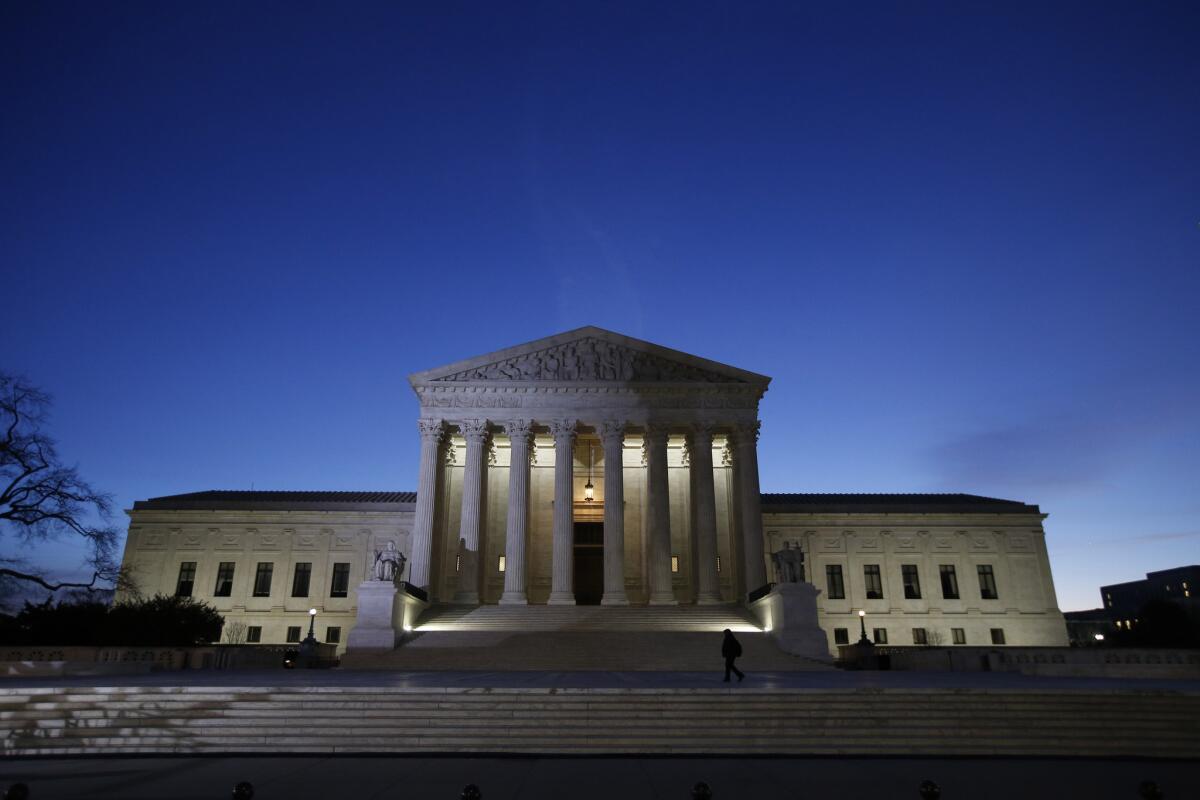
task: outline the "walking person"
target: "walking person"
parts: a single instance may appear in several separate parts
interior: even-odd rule
[[[738,669],[735,664],[735,660],[742,655],[742,648],[740,644],[734,636],[730,629],[725,629],[722,647],[722,655],[725,660],[725,671],[724,682],[730,682],[730,671],[736,674],[739,682],[743,680],[745,676],[743,672]]]

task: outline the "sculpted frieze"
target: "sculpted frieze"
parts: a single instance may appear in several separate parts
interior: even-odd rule
[[[477,409],[562,408],[625,408],[686,409],[696,408],[711,409],[755,409],[758,401],[752,394],[736,394],[721,396],[695,396],[687,394],[599,393],[581,393],[559,392],[550,393],[494,394],[486,392],[445,393],[437,392],[420,392],[421,406],[432,409]]]
[[[562,382],[585,381],[743,383],[739,379],[653,355],[592,337],[585,338],[475,368],[436,379],[440,382],[484,381],[557,381]]]

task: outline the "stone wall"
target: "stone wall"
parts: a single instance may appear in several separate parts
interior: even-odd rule
[[[1004,645],[1055,646],[1067,645],[1066,625],[1057,604],[1040,514],[813,514],[764,514],[765,547],[773,553],[794,542],[805,551],[807,579],[822,591],[818,601],[820,626],[828,634],[831,651],[837,652],[836,630],[843,629],[850,644],[860,638],[859,610],[866,610],[867,637],[882,628],[890,645],[916,645],[914,629],[924,630],[928,645],[954,645],[955,628],[961,631],[967,645],[993,645],[992,630],[1002,631]],[[867,598],[865,571],[868,565],[878,566],[883,598]],[[902,567],[915,565],[919,581],[920,598],[906,598]],[[977,569],[980,565],[992,567],[996,588],[995,599],[984,598]],[[945,597],[941,581],[941,565],[953,566],[959,597]],[[827,566],[841,567],[844,598],[834,598],[827,571]]]

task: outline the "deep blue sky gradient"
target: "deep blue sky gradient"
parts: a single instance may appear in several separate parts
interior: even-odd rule
[[[65,456],[126,508],[137,498],[211,488],[415,489],[418,447],[408,373],[590,323],[774,376],[762,408],[761,472],[764,491],[964,491],[1041,503],[1062,607],[1095,607],[1098,586],[1200,559],[1200,46],[1200,5],[1189,3],[536,4],[60,3],[21,1],[0,8],[0,368],[23,373],[56,395],[53,428]],[[48,546],[28,557],[75,566],[76,553]]]

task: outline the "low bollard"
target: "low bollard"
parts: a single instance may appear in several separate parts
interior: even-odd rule
[[[935,782],[931,780],[925,780],[918,786],[918,791],[922,800],[938,800],[941,796],[941,790],[939,785]]]
[[[5,791],[4,800],[27,800],[30,796],[29,787],[23,783],[14,783]]]
[[[693,786],[691,795],[693,800],[711,800],[712,796],[712,790],[706,782],[700,781]]]
[[[1141,800],[1163,800],[1164,795],[1155,781],[1146,780],[1139,785],[1138,793]]]
[[[252,784],[247,781],[242,781],[235,786],[232,793],[233,800],[251,800],[254,796],[254,789]]]
[[[481,800],[482,795],[478,786],[474,784],[469,784],[464,787],[460,796],[461,800]]]

